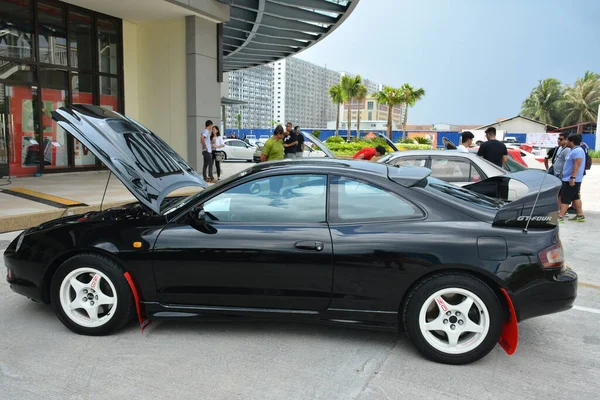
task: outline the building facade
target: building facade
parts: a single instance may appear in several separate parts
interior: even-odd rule
[[[274,108],[273,95],[274,82],[272,65],[266,65],[229,72],[227,80],[229,85],[228,92],[228,97],[245,102],[247,104],[239,105],[233,105],[226,108],[226,125],[227,129],[234,129],[238,128],[242,129],[264,128],[270,126],[273,119]],[[237,123],[239,118],[240,124]]]
[[[223,0],[17,0],[0,0],[0,176],[29,176],[53,172],[66,172],[104,168],[92,154],[52,120],[51,112],[60,106],[76,103],[93,104],[125,114],[139,121],[165,140],[197,170],[202,169],[202,151],[199,138],[207,119],[221,125],[222,105],[221,85],[224,73],[267,64],[292,55],[322,39],[339,26],[354,9],[358,1],[312,0],[310,9],[298,2],[275,3],[271,2],[240,3]],[[256,118],[270,119],[274,112],[268,108],[258,109]],[[260,120],[248,124],[263,124]]]
[[[326,129],[329,121],[335,120],[336,107],[329,98],[329,87],[339,83],[342,75],[352,75],[348,73],[340,73],[294,57],[290,57],[265,66],[250,68],[229,73],[227,96],[233,99],[247,102],[247,105],[232,106],[227,109],[227,127],[231,129],[238,128],[237,115],[241,114],[242,128],[262,128],[271,127],[276,124],[284,124],[288,121],[303,128],[318,129]],[[374,98],[370,97],[362,102],[361,121],[370,121],[387,120],[387,106],[378,104]],[[370,96],[383,88],[383,85],[367,79],[363,79]],[[398,124],[402,116],[401,108],[396,106],[393,113],[394,122]],[[352,119],[357,118],[358,102],[354,100],[352,104]],[[347,110],[343,104],[340,108],[340,117],[345,119]],[[272,110],[271,116],[265,119],[265,114],[268,109]],[[270,78],[273,84],[267,83]]]
[[[387,126],[388,110],[388,105],[379,103],[375,97],[370,96],[361,101],[352,100],[350,105],[352,124],[352,129],[356,129],[356,122],[359,112],[361,120],[360,130],[369,130],[369,122],[386,121]],[[392,112],[392,127],[401,126],[403,115],[403,107],[400,105],[394,105]],[[344,103],[341,107],[340,119],[347,119],[348,109],[348,104]]]
[[[291,122],[294,126],[298,125],[303,128],[321,129],[326,127],[327,121],[336,116],[336,106],[330,101],[328,91],[330,86],[337,84],[340,80],[340,73],[293,57],[273,63],[274,89],[273,87],[274,112],[273,119],[279,123]]]

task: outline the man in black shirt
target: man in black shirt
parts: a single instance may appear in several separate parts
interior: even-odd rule
[[[496,139],[496,129],[493,127],[489,127],[491,128],[486,129],[485,133],[487,140],[486,142],[482,143],[477,153],[477,155],[501,167],[507,162],[508,154],[505,144],[497,140]]]
[[[297,140],[296,157],[299,158],[299,157],[303,157],[304,143],[304,136],[301,134],[299,126],[296,126],[294,129],[297,135]]]
[[[296,151],[298,143],[296,134],[293,129],[291,122],[286,123],[286,129],[284,141],[283,145],[286,159],[296,159]]]

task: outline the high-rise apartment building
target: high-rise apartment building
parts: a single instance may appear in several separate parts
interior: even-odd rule
[[[334,121],[336,117],[336,105],[332,103],[329,97],[329,88],[340,82],[341,76],[346,75],[355,76],[348,73],[340,73],[293,57],[289,57],[264,66],[240,70],[229,73],[228,82],[228,97],[247,102],[248,104],[227,106],[227,127],[232,129],[238,126],[237,115],[241,114],[242,128],[266,128],[278,123],[284,124],[288,121],[307,129],[325,129],[329,121]],[[365,100],[362,107],[364,111],[360,116],[363,120],[380,118],[382,112],[387,113],[387,105],[370,104]],[[363,78],[369,96],[383,88],[382,84]],[[356,119],[358,102],[352,101],[352,118]],[[346,117],[344,106],[340,106],[340,120]],[[399,106],[394,112],[394,120],[399,121]],[[367,107],[373,107],[367,111]]]
[[[296,58],[292,57],[278,61],[273,64],[274,90],[273,94],[274,104],[274,119],[280,123],[291,122],[304,128],[325,128],[328,120],[335,119],[336,111],[336,106],[330,101],[328,91],[330,86],[337,84],[340,80],[340,73]]]
[[[274,82],[273,77],[273,67],[270,63],[269,65],[260,66],[231,72],[228,73],[229,92],[229,97],[246,102],[248,104],[228,106],[226,112],[226,125],[228,129],[234,129],[238,128],[238,114],[241,115],[241,128],[265,128],[270,126],[273,119],[273,86]]]

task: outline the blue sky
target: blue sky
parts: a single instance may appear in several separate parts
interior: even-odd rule
[[[406,82],[426,90],[426,97],[409,111],[408,124],[450,123],[455,124],[486,124],[502,117],[510,117],[518,114],[522,102],[541,78],[554,77],[570,85],[588,69],[600,74],[600,0],[361,0],[355,10],[339,28],[319,43],[297,56],[302,59],[336,70],[360,74],[365,78],[393,86],[399,86]]]

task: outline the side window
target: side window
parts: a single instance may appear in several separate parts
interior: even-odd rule
[[[425,167],[426,165],[427,157],[400,157],[395,160],[394,160],[393,164],[397,166],[408,166]]]
[[[433,157],[432,159],[431,168],[432,172],[431,176],[438,179],[448,182],[463,182],[461,183],[470,182],[476,182],[481,180],[481,176],[469,160],[463,160],[455,158],[439,157]]]
[[[323,175],[297,174],[299,175],[281,175],[256,180],[242,184],[216,196],[205,203],[203,207],[208,217],[216,221],[227,222],[268,223],[318,223],[326,221],[326,209],[327,177]]]
[[[382,221],[414,218],[423,216],[423,213],[414,205],[398,196],[383,189],[368,183],[344,177],[334,177],[332,183],[333,196],[337,213],[336,219],[340,222],[359,221]]]

